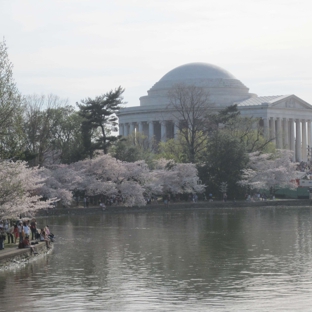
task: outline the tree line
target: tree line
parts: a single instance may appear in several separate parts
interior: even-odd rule
[[[204,184],[207,197],[211,194],[220,200],[225,192],[230,199],[242,199],[254,189],[269,189],[274,190],[278,187],[294,187],[295,164],[291,162],[292,156],[291,152],[287,150],[275,150],[274,138],[266,138],[261,120],[251,117],[245,117],[240,115],[237,105],[221,108],[211,102],[209,95],[203,87],[181,83],[172,87],[168,94],[169,103],[166,110],[172,112],[172,120],[179,120],[177,137],[158,144],[148,143],[145,134],[133,134],[124,140],[117,142],[113,150],[114,156],[122,160],[133,161],[143,158],[148,162],[156,158],[172,159],[178,163],[191,163],[196,164],[200,181]]]
[[[40,187],[46,198],[63,198],[63,202],[68,202],[68,192],[72,193],[74,189],[81,189],[83,183],[69,185],[65,177],[57,173],[67,171],[69,177],[73,175],[74,164],[98,159],[113,164],[112,159],[128,168],[137,169],[138,161],[147,170],[156,172],[162,159],[166,159],[162,174],[169,182],[168,172],[180,164],[184,164],[186,168],[195,168],[182,171],[187,175],[192,170],[193,187],[184,188],[189,192],[199,190],[195,185],[202,184],[201,190],[219,197],[225,190],[231,198],[242,198],[247,189],[256,187],[255,179],[265,181],[269,175],[260,175],[256,167],[251,168],[255,158],[261,157],[261,172],[265,166],[277,166],[277,160],[283,159],[283,163],[279,163],[280,167],[291,168],[290,156],[281,151],[277,152],[273,143],[264,137],[259,120],[249,117],[241,117],[236,105],[217,110],[214,104],[210,102],[209,94],[202,87],[180,84],[174,86],[168,94],[168,108],[172,113],[172,119],[179,120],[177,137],[163,142],[156,142],[154,138],[149,138],[143,133],[134,132],[125,138],[118,135],[118,113],[124,102],[123,95],[124,89],[119,87],[94,98],[86,97],[74,106],[70,105],[67,100],[52,94],[46,95],[21,95],[13,78],[13,65],[9,59],[6,44],[4,40],[0,45],[0,147],[1,173],[4,178],[9,163],[19,164],[20,172],[26,175],[37,169],[38,180],[33,178],[33,184],[42,183],[44,177],[47,188]],[[161,181],[165,185],[165,178],[159,178],[152,188],[147,186],[153,178],[149,177],[145,184],[140,179],[141,199],[146,194],[151,194],[151,190],[160,195],[159,189],[168,194],[177,193],[168,187],[154,186]],[[279,176],[270,184],[285,185],[291,180],[292,170],[280,170]],[[38,202],[38,198],[33,186],[27,190],[27,185],[20,184],[20,191],[29,193],[30,202]],[[125,180],[137,183],[137,176],[129,174]],[[89,190],[90,194],[102,191],[108,192],[107,187]],[[76,174],[85,181],[90,173],[82,174],[76,170]],[[12,188],[15,182],[11,182],[1,186],[6,190]],[[121,193],[121,185],[116,179],[114,189]],[[2,207],[10,201],[8,196],[3,196]],[[125,195],[130,190],[124,187]],[[128,163],[137,164],[131,167]],[[86,184],[84,192],[89,188]],[[56,193],[56,189],[64,191]],[[181,184],[179,190],[184,190]],[[266,187],[264,181],[261,186]],[[183,183],[183,177],[179,180]]]

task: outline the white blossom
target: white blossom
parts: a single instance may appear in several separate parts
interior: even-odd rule
[[[39,174],[43,171],[37,167],[29,168],[26,162],[20,161],[12,162],[14,161],[0,160],[0,217],[16,217],[23,213],[31,213],[39,209],[49,207],[53,201],[53,199],[43,201],[39,189],[43,186],[44,180]]]
[[[146,197],[156,194],[158,195],[167,194],[197,193],[204,191],[204,186],[200,184],[197,174],[197,170],[194,164],[177,164],[172,161],[161,159],[155,163],[156,170],[150,170],[145,161],[129,162],[125,162],[118,160],[107,154],[100,153],[97,157],[81,161],[68,165],[55,165],[49,168],[41,169],[41,175],[45,180],[45,184],[40,186],[40,191],[42,195],[48,198],[55,197],[59,198],[64,205],[69,205],[72,200],[74,191],[79,190],[84,191],[86,195],[91,196],[102,195],[109,196],[121,196],[124,206],[141,206],[146,204]]]
[[[265,154],[261,154],[257,152],[249,154],[249,164],[247,169],[243,170],[243,179],[237,183],[243,186],[248,186],[253,189],[255,188],[260,189],[262,188],[267,189],[279,187],[287,187],[292,188],[296,187],[295,178],[295,172],[297,164],[291,161],[292,157],[292,152],[288,150],[276,150],[276,154],[269,153]]]
[[[204,191],[204,185],[201,185],[199,179],[197,175],[197,170],[195,164],[187,163],[176,163],[171,160],[161,159],[157,161],[156,166],[155,174],[159,180],[158,183],[162,186],[161,193],[165,194],[168,193],[176,194],[191,193],[200,193]]]

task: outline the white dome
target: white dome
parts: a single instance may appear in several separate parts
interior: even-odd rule
[[[192,85],[203,88],[209,95],[210,100],[218,106],[223,107],[228,106],[237,101],[244,100],[250,97],[249,90],[244,84],[229,72],[217,66],[205,63],[190,63],[175,68],[166,74],[147,91],[148,95],[140,97],[140,106],[151,106],[166,107],[168,104],[168,91],[178,84]]]
[[[177,81],[181,80],[200,79],[219,79],[217,78],[226,79],[236,79],[234,76],[225,70],[217,66],[211,64],[205,63],[190,63],[175,68],[163,76],[158,82],[167,81]]]

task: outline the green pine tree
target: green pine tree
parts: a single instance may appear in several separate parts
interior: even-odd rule
[[[118,120],[117,115],[123,103],[123,99],[122,95],[125,89],[119,86],[118,88],[95,98],[95,99],[88,98],[76,104],[80,109],[79,113],[84,119],[81,127],[83,135],[85,147],[91,159],[95,150],[99,149],[103,150],[104,154],[107,154],[110,146],[121,137],[113,134],[118,130]]]

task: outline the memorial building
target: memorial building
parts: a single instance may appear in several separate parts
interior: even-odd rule
[[[203,88],[209,95],[209,101],[214,104],[213,109],[220,109],[230,105],[236,104],[242,116],[251,116],[258,119],[266,137],[273,138],[277,148],[293,149],[296,161],[307,161],[311,153],[312,141],[311,132],[312,106],[295,95],[291,94],[286,95],[259,96],[249,92],[249,88],[229,72],[214,65],[203,63],[191,63],[177,67],[166,74],[147,91],[147,95],[140,97],[140,106],[129,107],[121,109],[118,115],[119,119],[119,134],[126,136],[135,131],[145,133],[149,138],[154,137],[158,140],[165,141],[169,138],[174,138],[177,133],[179,120],[174,119],[175,114],[168,108],[169,104],[168,92],[177,84],[194,85]]]

